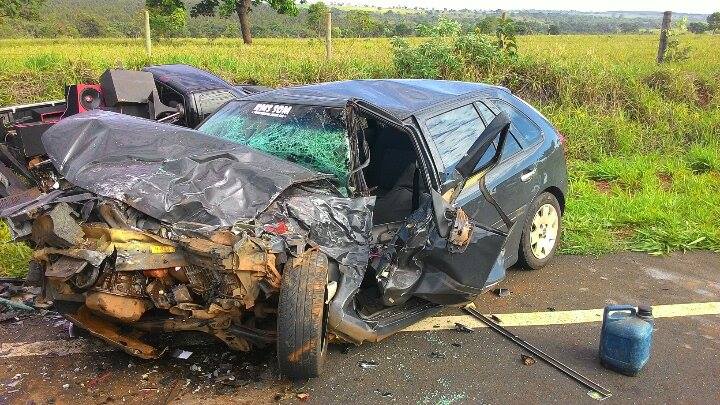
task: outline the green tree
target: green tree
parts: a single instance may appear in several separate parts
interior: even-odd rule
[[[619,24],[619,29],[621,33],[634,33],[638,32],[640,27],[638,23],[634,21],[624,21]]]
[[[413,28],[401,22],[395,25],[393,31],[393,36],[403,37],[407,36],[411,36],[415,33],[414,32]]]
[[[196,16],[200,15],[209,16],[214,16],[217,9],[222,16],[228,16],[235,12],[238,17],[244,44],[252,44],[252,38],[250,20],[249,16],[253,6],[265,3],[278,13],[283,14],[298,15],[298,9],[295,0],[202,0],[191,9],[191,15]]]
[[[551,35],[558,35],[560,34],[560,30],[558,26],[554,24],[553,24],[549,26],[548,30],[548,34]]]
[[[718,31],[720,31],[720,12],[714,12],[708,16],[706,20],[708,25],[709,30]]]
[[[150,24],[152,32],[156,35],[163,36],[176,36],[182,34],[187,26],[188,16],[182,0],[146,0],[146,6],[150,14]]]
[[[442,16],[438,20],[436,24],[432,25],[424,24],[420,24],[417,26],[417,30],[420,36],[432,36],[445,37],[457,35],[462,28],[460,23]]]
[[[307,13],[307,20],[306,20],[308,28],[317,34],[317,36],[322,36],[325,32],[325,22],[326,14],[331,10],[322,2],[312,3],[308,8]]]
[[[0,21],[4,18],[13,18],[36,19],[40,8],[47,0],[0,0]]]
[[[487,16],[477,22],[475,26],[476,33],[484,34],[493,34],[496,32],[499,20],[499,18],[492,16]]]
[[[372,16],[371,12],[363,10],[350,10],[347,14],[346,18],[347,24],[346,28],[351,36],[359,37],[368,36],[373,36],[376,28],[376,23]]]
[[[692,22],[687,25],[687,26],[688,31],[692,32],[690,33],[701,34],[707,31],[709,27],[707,23],[703,22]]]
[[[75,26],[80,36],[85,37],[102,37],[106,30],[104,24],[100,21],[99,21],[98,17],[84,12],[77,14]]]

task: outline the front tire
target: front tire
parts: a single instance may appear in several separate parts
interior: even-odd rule
[[[530,205],[520,242],[519,255],[519,263],[524,269],[536,270],[545,266],[555,255],[562,231],[562,212],[557,198],[550,192],[542,192]]]
[[[277,354],[280,373],[292,379],[305,379],[319,376],[327,350],[327,328],[326,289],[328,278],[328,257],[317,250],[309,250],[297,258],[293,258],[283,273],[279,297],[277,327]]]

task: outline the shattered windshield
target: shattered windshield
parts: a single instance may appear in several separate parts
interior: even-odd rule
[[[317,106],[310,106],[261,102],[231,102],[212,116],[197,129],[202,132],[251,147],[258,150],[301,165],[312,170],[333,175],[341,187],[346,187],[348,178],[348,148],[345,125],[342,116],[342,109]]]

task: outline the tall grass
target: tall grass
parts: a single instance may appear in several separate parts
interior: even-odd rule
[[[520,61],[485,71],[464,70],[460,79],[503,84],[539,108],[567,138],[571,183],[562,251],[569,253],[598,253],[627,249],[659,253],[678,250],[705,249],[720,250],[720,56],[720,35],[684,35],[680,40],[692,48],[691,60],[659,66],[655,63],[656,37],[640,35],[576,36],[528,36],[518,37]],[[335,39],[333,60],[325,62],[323,42],[312,39],[258,39],[249,47],[234,39],[175,39],[156,42],[152,59],[146,56],[140,39],[101,39],[83,40],[59,39],[51,40],[0,40],[0,106],[62,98],[63,84],[94,80],[108,67],[138,68],[151,64],[186,63],[212,71],[230,81],[277,86],[356,78],[402,77],[408,73],[395,71],[390,39]],[[15,244],[0,244],[0,255],[14,258],[0,263],[0,273],[18,270],[27,251]]]

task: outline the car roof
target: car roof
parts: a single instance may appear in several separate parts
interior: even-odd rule
[[[475,93],[481,93],[488,97],[496,97],[499,91],[510,92],[506,88],[487,84],[444,80],[416,79],[363,79],[331,82],[293,87],[287,87],[248,96],[243,100],[319,105],[331,107],[344,107],[350,99],[360,99],[381,108],[402,120],[423,110],[429,109],[435,106],[467,97]]]
[[[236,97],[242,96],[246,93],[236,88],[220,78],[206,71],[188,65],[180,64],[168,64],[166,65],[158,65],[146,67],[142,70],[152,73],[156,79],[168,85],[185,93],[192,93],[210,90],[225,89],[229,91],[234,92]]]

